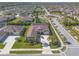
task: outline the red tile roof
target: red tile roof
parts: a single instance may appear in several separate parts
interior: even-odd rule
[[[45,32],[43,31],[49,31],[48,25],[46,24],[32,24],[30,28],[29,28],[27,33],[27,37],[34,37],[36,35],[37,31],[41,30],[41,31]]]

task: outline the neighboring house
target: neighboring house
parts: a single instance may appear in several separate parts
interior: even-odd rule
[[[21,35],[22,31],[23,31],[23,27],[22,26],[14,25],[9,25],[7,26],[3,29],[4,31],[9,32],[10,35]]]
[[[4,40],[8,37],[9,33],[2,30],[0,30],[0,42],[6,41]]]
[[[9,25],[4,28],[0,30],[0,42],[2,42],[10,35],[17,35],[15,36],[20,35],[21,35],[22,31],[23,31],[23,27],[21,26],[13,25]]]
[[[11,20],[15,19],[15,16],[13,15],[6,15],[5,18],[6,16],[7,20]]]
[[[30,42],[31,41],[41,42],[40,41],[40,35],[49,35],[50,33],[50,31],[47,24],[43,24],[37,23],[36,24],[32,24],[28,30],[27,32],[26,39],[26,40]]]
[[[7,23],[3,24],[5,23],[0,23],[0,28],[4,27],[6,24]]]
[[[10,21],[16,18],[14,17],[16,16],[10,15],[6,15],[4,16],[0,16],[0,24],[4,23],[5,22]]]
[[[21,21],[24,22],[31,22],[34,21],[27,16],[23,16]]]

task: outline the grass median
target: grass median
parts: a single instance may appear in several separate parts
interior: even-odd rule
[[[51,33],[48,39],[52,42],[50,42],[50,47],[56,49],[54,48],[59,48],[60,46],[61,45],[59,40],[54,30],[50,24],[49,25],[49,26]]]
[[[40,44],[31,45],[31,44],[26,42],[24,43],[25,42],[18,43],[20,42],[16,42],[13,46],[12,48],[33,48],[31,49],[36,48],[42,48],[42,45]]]
[[[41,51],[10,51],[11,54],[41,54],[43,52]]]

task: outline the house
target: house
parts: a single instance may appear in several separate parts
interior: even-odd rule
[[[4,42],[4,41],[8,36],[13,35],[17,35],[15,36],[20,35],[21,35],[22,31],[23,31],[23,27],[21,26],[13,25],[9,25],[1,29],[0,30],[0,42]]]
[[[0,42],[6,41],[4,40],[8,37],[9,33],[2,30],[0,30]]]
[[[30,22],[34,21],[27,16],[23,16],[22,19],[24,19],[20,21],[24,22]]]
[[[6,15],[4,16],[0,16],[0,24],[5,22],[10,21],[16,18],[14,17],[16,16],[10,15]]]
[[[8,19],[2,16],[0,16],[0,23],[4,22],[4,21]]]
[[[29,43],[31,41],[40,42],[40,35],[49,35],[50,33],[50,31],[47,24],[43,24],[37,23],[36,24],[32,24],[28,30],[27,32],[26,39]]]
[[[13,15],[7,15],[3,17],[7,18],[7,20],[11,20],[15,19],[15,16]]]
[[[9,32],[9,35],[21,35],[22,31],[23,31],[23,27],[22,26],[14,25],[10,25],[6,26],[3,30],[6,32]]]

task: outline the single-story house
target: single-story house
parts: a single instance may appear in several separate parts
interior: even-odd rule
[[[26,40],[30,42],[31,41],[35,41],[40,42],[40,35],[49,35],[50,33],[50,32],[49,28],[47,24],[43,24],[37,23],[36,24],[32,24],[28,30],[26,34],[28,34],[26,36]]]
[[[9,32],[10,35],[21,35],[22,31],[23,31],[23,27],[22,26],[14,25],[10,25],[6,26],[3,30],[6,32]]]
[[[21,26],[13,25],[9,25],[0,30],[0,42],[4,42],[5,39],[10,35],[21,35],[23,30],[23,27]]]

